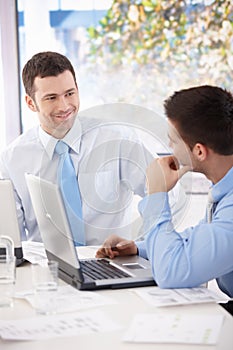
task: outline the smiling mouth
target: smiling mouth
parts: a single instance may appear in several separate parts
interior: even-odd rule
[[[70,117],[73,115],[72,112],[70,112],[64,115],[57,115],[54,117],[61,120],[65,120],[70,119]]]

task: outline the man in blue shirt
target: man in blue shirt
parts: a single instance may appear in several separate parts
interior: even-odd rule
[[[233,95],[222,88],[211,86],[199,86],[175,92],[172,96],[165,101],[164,106],[169,125],[169,131],[170,145],[175,155],[153,160],[147,170],[147,187],[148,195],[138,204],[144,222],[145,240],[141,242],[128,241],[114,235],[108,238],[96,253],[97,257],[108,256],[112,258],[118,255],[138,254],[149,259],[152,267],[154,278],[161,288],[171,288],[195,287],[215,278],[221,290],[233,298]],[[206,217],[196,226],[188,228],[181,233],[176,232],[172,223],[172,217],[168,201],[168,193],[175,185],[182,175],[191,170],[202,173],[212,182],[211,195],[213,204],[211,217]]]

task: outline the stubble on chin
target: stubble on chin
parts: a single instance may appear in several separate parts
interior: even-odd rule
[[[74,116],[68,119],[69,120],[64,121],[58,125],[54,131],[54,134],[60,137],[56,137],[58,138],[63,138],[69,131],[72,127],[75,121],[76,116]]]

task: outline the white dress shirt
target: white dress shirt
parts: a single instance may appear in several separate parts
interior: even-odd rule
[[[72,148],[71,155],[77,173],[82,202],[83,217],[85,224],[86,243],[94,245],[101,244],[108,235],[114,233],[131,239],[131,228],[133,223],[132,210],[132,200],[134,194],[144,197],[145,191],[145,170],[148,164],[153,159],[152,155],[142,144],[132,127],[99,121],[100,120],[78,117],[72,128],[63,139]],[[54,151],[55,147],[58,140],[45,132],[39,126],[33,128],[21,135],[2,152],[0,159],[0,168],[1,178],[9,178],[14,185],[18,219],[23,240],[41,241],[40,235],[25,179],[25,173],[33,174],[50,181],[57,183],[58,156]]]

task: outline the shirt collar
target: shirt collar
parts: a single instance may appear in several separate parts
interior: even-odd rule
[[[233,188],[232,182],[233,184],[233,167],[232,167],[223,178],[212,187],[212,196],[214,200],[214,202],[217,202],[221,200],[221,198],[225,196],[228,192],[232,191],[232,186]]]
[[[80,149],[82,130],[81,124],[78,117],[77,117],[72,127],[62,140],[76,153],[79,153]],[[55,138],[47,133],[40,127],[39,130],[39,137],[50,160],[52,160],[52,159],[54,152],[58,139]]]

